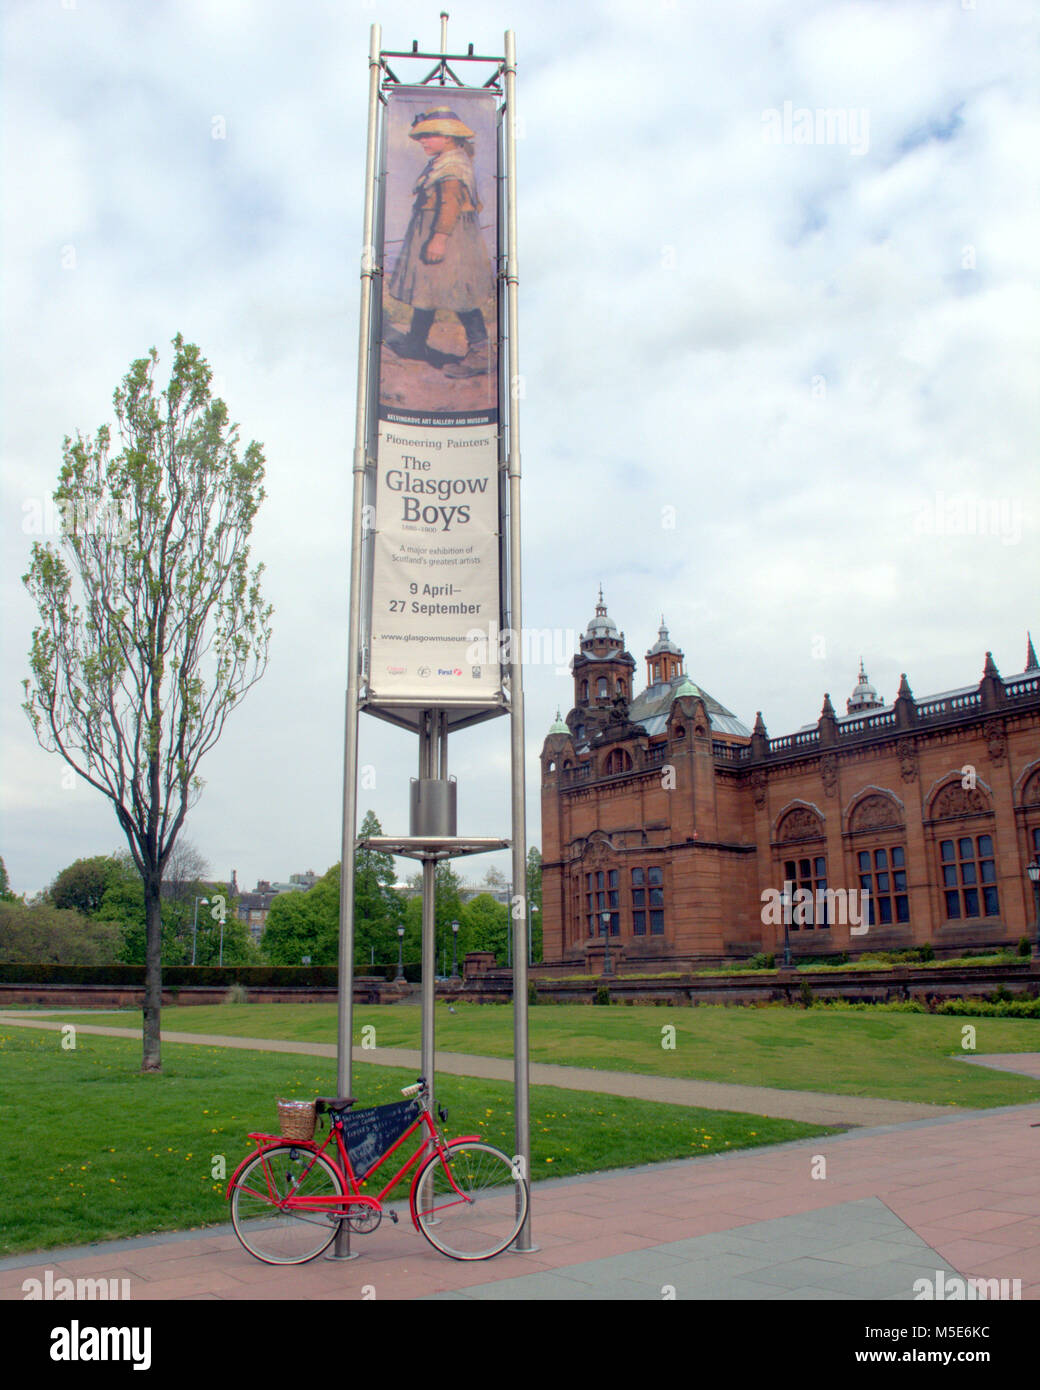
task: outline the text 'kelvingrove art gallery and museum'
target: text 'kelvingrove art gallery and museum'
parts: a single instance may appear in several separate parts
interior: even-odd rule
[[[1014,944],[1034,927],[1025,865],[1040,857],[1040,664],[1029,638],[1025,671],[1003,679],[988,652],[980,681],[960,689],[916,699],[904,674],[894,703],[884,704],[862,669],[845,714],[837,714],[828,694],[817,722],[785,737],[769,738],[760,712],[750,729],[685,673],[684,655],[663,625],[647,656],[647,687],[636,694],[636,664],[601,595],[573,661],[574,707],[550,729],[541,754],[544,960],[585,970],[601,970],[608,949],[613,970],[666,970],[783,947],[785,915],[794,955],[914,948],[929,943],[938,951]]]

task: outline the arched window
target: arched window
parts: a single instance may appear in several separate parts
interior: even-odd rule
[[[606,677],[599,677],[597,685],[597,692],[598,698],[607,698],[608,692],[608,683]]]
[[[632,761],[628,753],[621,749],[613,749],[608,756],[606,763],[606,773],[611,776],[631,771]]]
[[[910,920],[905,841],[904,814],[899,804],[891,795],[872,793],[857,802],[849,816],[849,833],[859,838],[855,848],[859,892],[867,895],[867,926],[908,924]]]
[[[931,809],[933,821],[949,821],[949,826],[937,826],[935,840],[938,851],[938,865],[943,887],[943,901],[947,921],[998,917],[1000,912],[993,836],[987,832],[992,814],[988,799],[979,787],[964,787],[960,781],[946,783],[933,799]]]
[[[589,685],[587,680],[583,680],[581,687],[581,697],[582,701],[588,701],[589,695]]]
[[[626,698],[626,685],[623,678],[618,678],[616,688],[618,694],[624,698]]]

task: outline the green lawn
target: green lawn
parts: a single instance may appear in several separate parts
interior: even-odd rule
[[[979,1108],[1040,1100],[1040,1081],[958,1062],[964,1026],[975,1027],[976,1053],[1040,1051],[1040,1020],[971,1018],[862,1009],[738,1008],[719,1006],[669,1008],[645,1006],[602,1008],[575,1005],[534,1007],[530,1011],[530,1060],[601,1069]],[[336,1043],[336,1008],[332,1004],[286,1005],[245,1004],[166,1008],[162,1019],[166,1030]],[[512,1057],[512,1007],[459,1004],[454,1015],[442,1004],[437,1005],[437,1050]],[[360,1006],[355,1009],[355,1042],[361,1044],[365,1026],[373,1027],[376,1047],[419,1047],[420,1015],[418,1006]],[[139,1011],[91,1015],[89,1021],[140,1027]],[[675,1028],[675,1049],[664,1048],[668,1025]],[[87,1014],[68,1015],[84,1023]]]
[[[75,1050],[63,1050],[61,1033],[0,1026],[0,1178],[6,1196],[0,1255],[172,1229],[192,1229],[229,1220],[224,1179],[252,1147],[247,1131],[277,1129],[276,1099],[334,1093],[335,1067],[332,1059],[254,1053],[217,1047],[165,1044],[162,1075],[140,1075],[140,1042],[77,1033]],[[536,1086],[531,1088],[532,1178],[537,1179],[722,1152],[834,1132],[823,1127],[744,1114],[715,1112]],[[438,1101],[449,1107],[448,1135],[479,1132],[511,1154],[513,1147],[512,1084],[443,1076],[438,1079]],[[415,1080],[413,1072],[367,1065],[357,1071],[353,1090],[362,1104],[379,1104],[400,1098],[398,1088]]]

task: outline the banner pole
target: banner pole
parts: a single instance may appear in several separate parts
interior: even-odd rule
[[[508,440],[510,599],[510,699],[512,815],[513,939],[514,1047],[514,1079],[516,1142],[515,1156],[521,1158],[525,1176],[530,1177],[530,1154],[526,822],[522,648],[519,409],[518,294],[515,79],[516,75],[515,37],[513,31],[505,31],[504,87],[506,110],[505,144],[507,183],[507,254],[506,269],[508,340]],[[519,1253],[538,1249],[532,1244],[530,1209],[514,1247]]]
[[[352,1082],[354,898],[359,703],[362,546],[362,527],[368,426],[369,362],[373,282],[378,272],[374,246],[376,139],[379,93],[381,28],[377,23],[370,28],[368,128],[366,158],[366,178],[361,267],[355,447],[353,457],[353,481],[350,584],[341,853],[338,974],[337,1059],[337,1095],[348,1097]],[[331,1259],[352,1259],[348,1226],[340,1221]]]
[[[421,1069],[427,1083],[431,1112],[435,1113],[435,988],[436,960],[436,861],[428,857],[422,860],[421,1003]],[[419,738],[419,774],[421,779],[435,778],[440,742],[440,719],[437,711],[428,710],[423,712]]]

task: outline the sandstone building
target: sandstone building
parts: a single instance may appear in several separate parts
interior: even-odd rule
[[[783,949],[783,917],[772,910],[786,884],[801,910],[785,907],[794,955],[908,948],[930,942],[938,953],[1035,938],[1033,897],[1025,865],[1040,856],[1040,666],[1029,638],[1025,672],[1003,680],[988,652],[979,683],[916,700],[904,675],[893,704],[880,700],[864,669],[842,715],[826,695],[817,723],[783,737],[769,738],[760,712],[752,729],[691,680],[662,620],[658,641],[646,654],[646,688],[636,693],[636,663],[606,609],[602,593],[573,661],[574,707],[553,725],[541,751],[544,961],[599,970],[608,938],[613,970],[657,971]],[[861,925],[855,918],[853,889],[866,909]]]

